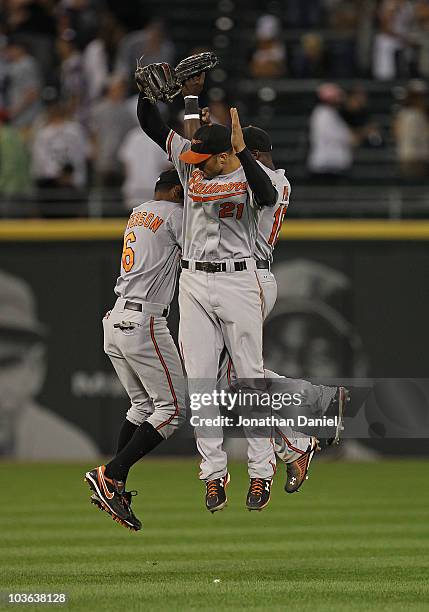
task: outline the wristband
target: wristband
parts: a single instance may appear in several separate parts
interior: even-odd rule
[[[185,106],[185,114],[184,119],[200,119],[200,113],[198,100],[198,96],[187,96],[184,98]]]

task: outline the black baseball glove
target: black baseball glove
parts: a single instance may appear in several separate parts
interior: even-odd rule
[[[175,69],[175,72],[177,80],[180,85],[184,83],[188,79],[192,77],[208,71],[215,67],[219,61],[216,55],[212,52],[205,52],[197,54],[188,57],[179,62]]]
[[[137,68],[135,72],[135,79],[139,89],[150,102],[154,104],[158,101],[169,103],[181,92],[181,86],[176,77],[174,69],[167,63],[153,63],[143,67],[142,62],[143,58],[137,61]]]

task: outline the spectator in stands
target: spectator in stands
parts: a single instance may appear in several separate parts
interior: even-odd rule
[[[429,0],[417,0],[415,7],[416,21],[416,29],[413,33],[412,39],[417,47],[417,57],[416,62],[418,75],[422,78],[429,79]]]
[[[134,127],[126,136],[119,150],[118,156],[124,167],[125,178],[122,188],[125,204],[127,208],[131,209],[142,202],[153,198],[153,186],[161,172],[170,166],[167,154],[157,145],[142,131],[140,127]]]
[[[7,102],[6,93],[8,74],[8,63],[4,52],[0,50],[0,111],[4,110]],[[1,35],[1,30],[0,33],[0,48],[3,48],[5,40],[5,37]]]
[[[167,35],[162,21],[157,19],[151,22],[143,29],[132,31],[125,35],[119,45],[115,71],[122,75],[123,78],[132,82],[132,78],[136,65],[136,58],[143,56],[145,64],[160,62],[174,63],[176,51],[174,45]],[[132,83],[133,88],[135,89],[134,83]]]
[[[39,66],[33,57],[28,54],[25,46],[19,38],[11,38],[8,42],[5,53],[8,64],[7,70],[6,89],[6,108],[10,121],[13,126],[25,129],[29,129],[41,110],[40,96],[41,88],[41,80]]]
[[[39,189],[53,189],[80,190],[86,186],[87,178],[87,163],[89,152],[89,145],[83,129],[79,123],[69,119],[62,104],[58,101],[49,104],[46,124],[39,128],[35,135],[32,153],[32,174]]]
[[[300,46],[297,51],[293,63],[293,68],[294,76],[301,78],[325,78],[327,75],[327,64],[323,39],[318,33],[307,33],[302,36],[300,42]]]
[[[429,119],[427,98],[428,90],[426,83],[416,80],[409,82],[405,107],[398,112],[394,122],[394,135],[396,142],[397,154],[402,178],[407,179],[428,178],[429,174]]]
[[[370,112],[368,100],[368,96],[365,90],[362,86],[357,85],[346,95],[343,107],[341,109],[341,115],[351,129],[352,129],[360,143],[364,143],[370,146],[381,146],[383,139],[379,128],[372,118]]]
[[[410,59],[410,33],[413,26],[415,15],[413,3],[408,0],[382,0],[378,13],[379,30],[375,37],[373,52],[373,73],[375,78],[381,80],[392,80],[401,76],[407,76]]]
[[[87,119],[88,108],[86,83],[84,74],[82,58],[81,54],[76,44],[76,36],[74,31],[70,30],[65,30],[57,41],[57,49],[60,60],[60,94],[66,111],[70,116],[84,124]]]
[[[27,142],[23,137],[19,130],[10,125],[7,115],[4,111],[0,113],[0,190],[1,206],[0,208],[2,216],[12,216],[23,212],[21,204],[23,199],[31,194],[32,188],[32,181],[30,171],[30,156]]]
[[[362,6],[362,0],[324,0],[324,3],[327,14],[326,18],[328,26],[336,30],[350,33],[354,31],[359,21],[359,10]]]
[[[308,160],[308,167],[315,180],[331,183],[339,182],[345,177],[352,166],[353,160],[353,148],[355,141],[354,134],[340,114],[339,110],[344,100],[344,91],[334,83],[325,83],[319,87],[318,92],[319,102],[312,112],[310,119],[310,148]]]
[[[76,34],[75,41],[78,48],[83,49],[96,35],[99,16],[98,11],[101,3],[96,0],[60,0],[58,10],[58,15],[57,19],[59,32],[62,33],[68,30],[72,30]]]
[[[97,186],[110,188],[121,187],[123,180],[123,169],[118,157],[118,150],[126,135],[136,124],[136,120],[129,108],[126,98],[126,84],[120,76],[116,75],[110,78],[104,98],[92,108],[90,119],[90,128],[93,136],[94,152],[94,165],[96,173]]]
[[[104,10],[99,17],[100,23],[98,34],[96,38],[88,44],[83,53],[83,65],[88,97],[91,103],[101,98],[109,76],[114,70],[119,43],[125,34],[125,30],[110,11]]]
[[[375,36],[376,22],[375,16],[376,12],[376,8],[379,0],[359,0],[359,22],[356,34],[356,62],[359,75],[369,76],[372,72],[373,41]]]
[[[0,3],[0,23],[4,23],[4,31],[9,36],[18,37],[25,46],[29,53],[36,61],[40,69],[43,81],[47,83],[52,76],[55,64],[54,43],[56,32],[55,8],[54,3],[46,0],[10,0]]]
[[[331,10],[328,21],[328,24],[332,29],[334,35],[328,45],[327,53],[329,56],[329,73],[332,78],[348,78],[356,74],[356,52],[357,32],[362,2],[359,0],[347,0],[346,2],[342,1],[331,2]]]
[[[266,14],[259,18],[256,25],[256,48],[251,58],[250,69],[251,74],[256,78],[277,78],[283,76],[286,71],[286,48],[280,37],[281,29],[279,19],[273,15]]]

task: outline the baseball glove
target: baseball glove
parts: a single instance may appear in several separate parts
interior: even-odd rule
[[[142,62],[143,58],[137,61],[137,68],[135,72],[135,79],[139,89],[149,101],[153,104],[159,101],[170,103],[177,94],[181,93],[181,87],[176,78],[174,70],[168,63],[153,63],[143,67]]]
[[[188,57],[179,62],[175,69],[176,77],[179,84],[183,84],[186,80],[192,77],[208,71],[215,67],[219,61],[216,55],[212,52],[205,52],[197,54]]]

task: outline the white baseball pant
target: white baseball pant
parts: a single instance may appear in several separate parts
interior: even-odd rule
[[[298,393],[302,402],[301,406],[306,412],[310,411],[316,418],[325,414],[336,391],[335,387],[316,385],[304,380],[288,378],[266,369],[265,373],[266,379],[282,379],[278,390],[284,393],[287,384],[287,390],[291,395]],[[308,449],[311,438],[296,431],[289,427],[275,427],[275,448],[276,456],[284,462],[289,463],[295,461]],[[273,309],[277,299],[277,283],[274,275],[267,269],[257,269],[257,275],[263,298],[263,315],[265,320]],[[224,353],[220,364],[218,382],[219,388],[224,389],[231,387],[237,377],[234,370],[233,363],[228,353]]]
[[[234,260],[227,261],[228,272],[208,273],[195,270],[195,262],[190,261],[190,267],[182,271],[179,287],[180,324],[179,331],[180,346],[188,380],[189,395],[211,393],[216,389],[220,355],[225,345],[234,363],[238,379],[248,379],[250,391],[259,391],[266,388],[262,354],[262,327],[263,317],[260,286],[257,279],[255,260],[246,258],[247,270],[233,272]],[[227,472],[227,457],[223,447],[223,427],[207,427],[196,425],[195,430],[197,447],[202,457],[200,479],[207,481],[224,476]],[[274,444],[270,434],[255,438],[250,430],[245,431],[248,444],[248,470],[250,478],[272,478],[275,471],[275,459]],[[211,419],[219,415],[218,407],[212,404],[199,410],[199,417]]]
[[[161,314],[167,307],[159,304],[142,303],[143,312],[125,309],[125,300],[119,297],[114,307],[103,319],[104,335],[104,350],[109,357],[117,374],[131,401],[131,406],[127,413],[127,419],[138,426],[147,420],[166,440],[183,423],[186,415],[185,398],[185,382],[180,358],[167,325],[167,319]]]

